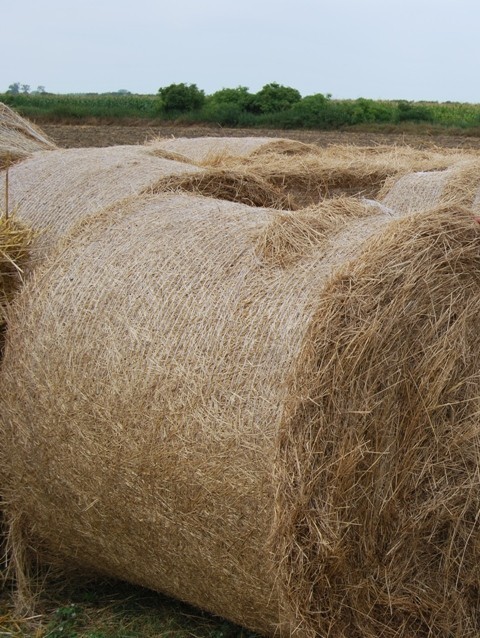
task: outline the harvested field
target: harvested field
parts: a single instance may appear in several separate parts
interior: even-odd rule
[[[434,147],[480,150],[480,137],[444,135],[428,135],[388,133],[383,134],[366,132],[338,131],[279,130],[269,129],[232,129],[219,127],[195,126],[184,127],[178,126],[155,126],[77,125],[45,124],[41,127],[61,147],[75,147],[106,146],[132,144],[143,144],[156,138],[171,137],[249,137],[256,136],[265,137],[286,138],[323,147],[334,145],[374,146],[379,145],[392,145],[409,146],[420,149],[428,149]]]
[[[160,590],[269,635],[327,636],[477,638],[479,631],[480,490],[480,428],[477,417],[480,392],[480,287],[479,228],[468,210],[458,207],[405,216],[377,205],[336,203],[337,208],[286,213],[188,195],[164,194],[135,197],[81,224],[29,282],[11,311],[6,354],[0,380],[4,446],[1,468],[16,557],[26,550],[59,562],[122,578]]]

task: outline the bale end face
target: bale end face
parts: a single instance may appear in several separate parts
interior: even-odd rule
[[[413,216],[392,224],[384,234],[369,244],[362,255],[337,273],[326,288],[311,326],[307,345],[292,382],[292,395],[297,392],[278,440],[276,522],[272,545],[282,569],[283,596],[306,635],[464,638],[478,636],[480,629],[480,469],[480,231],[469,210],[450,208]]]

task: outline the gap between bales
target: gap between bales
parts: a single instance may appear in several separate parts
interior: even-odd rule
[[[17,219],[15,214],[8,216],[4,213],[0,218],[0,361],[3,350],[3,341],[6,328],[6,315],[7,307],[12,301],[23,282],[23,273],[30,257],[30,248],[36,234],[26,225]]]

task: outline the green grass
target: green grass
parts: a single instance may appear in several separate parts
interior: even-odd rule
[[[22,115],[39,122],[58,122],[62,121],[79,122],[86,120],[98,120],[109,121],[139,119],[144,120],[158,119],[160,115],[160,101],[154,96],[128,95],[124,96],[108,95],[21,95],[0,94],[0,101],[10,106]]]
[[[107,581],[97,581],[87,585],[70,588],[49,588],[38,601],[36,615],[29,619],[17,619],[13,611],[11,595],[5,590],[0,599],[0,637],[19,638],[183,638],[191,637],[204,638],[255,638],[256,634],[231,623],[185,604],[147,590],[122,583]]]
[[[206,97],[204,105],[201,109],[181,112],[168,112],[163,109],[161,99],[154,95],[81,94],[77,95],[27,94],[0,94],[0,101],[9,105],[22,115],[39,123],[49,123],[160,124],[164,122],[186,124],[214,123],[222,126],[325,130],[342,129],[366,129],[381,132],[386,130],[401,132],[414,130],[419,133],[442,133],[478,135],[480,130],[480,104],[391,101],[377,101],[360,98],[356,100],[335,100],[320,94],[305,97],[285,110],[269,112],[255,112],[247,102],[219,101],[218,93]],[[228,99],[237,99],[233,90],[233,97]]]

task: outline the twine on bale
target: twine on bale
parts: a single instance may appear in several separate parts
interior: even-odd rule
[[[80,224],[28,283],[11,309],[7,348],[0,383],[9,390],[0,396],[3,439],[2,475],[9,519],[13,521],[18,557],[27,546],[43,557],[158,589],[268,635],[409,638],[477,638],[479,630],[480,488],[480,427],[477,416],[480,393],[480,272],[479,227],[468,210],[454,207],[403,217],[380,206],[364,204],[344,216],[334,215],[325,201],[322,214],[266,210],[189,195],[164,194],[134,198]]]
[[[18,221],[15,210],[10,211],[9,192],[9,162],[5,169],[4,208],[3,213],[0,207],[0,362],[3,354],[4,336],[6,325],[6,310],[23,282],[23,270],[30,256],[30,249],[35,233],[24,224]]]
[[[184,160],[195,164],[212,166],[217,165],[224,159],[246,156],[258,152],[274,152],[283,154],[300,155],[309,150],[315,150],[315,146],[291,140],[272,137],[234,137],[210,136],[208,137],[186,138],[157,138],[148,143],[152,153],[161,155],[171,153],[182,156]]]

